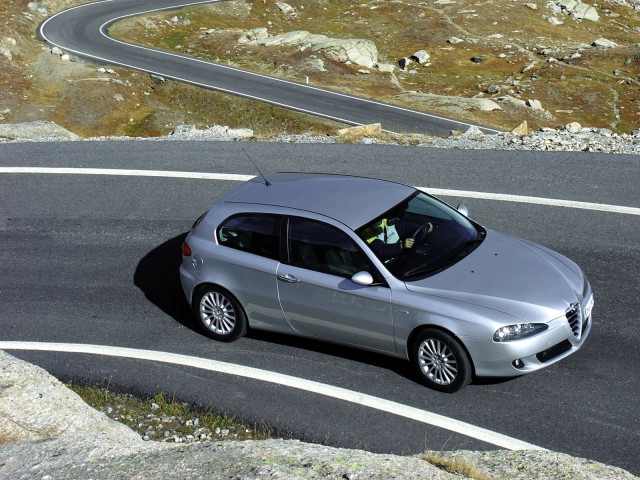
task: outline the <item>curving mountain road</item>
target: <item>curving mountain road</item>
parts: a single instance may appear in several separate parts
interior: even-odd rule
[[[323,117],[354,125],[380,122],[385,130],[406,133],[446,134],[453,130],[466,130],[470,124],[427,113],[344,94],[317,87],[280,79],[198,59],[185,55],[126,43],[108,36],[106,32],[109,25],[122,18],[154,11],[175,9],[190,5],[209,3],[220,0],[193,1],[169,0],[103,0],[68,9],[47,19],[38,27],[38,37],[52,45],[81,57],[97,62],[123,66],[210,89],[263,101],[293,110]],[[487,133],[496,133],[493,129],[481,127]]]
[[[519,447],[514,440],[622,467],[637,475],[640,471],[640,368],[637,291],[640,266],[640,198],[637,190],[638,156],[526,152],[464,151],[376,146],[187,142],[76,142],[72,143],[0,144],[0,265],[0,348],[42,366],[64,380],[84,381],[145,394],[163,392],[200,405],[239,416],[251,423],[264,423],[302,439],[381,452],[416,453],[424,449],[486,449]],[[468,204],[473,218],[490,227],[536,241],[575,259],[592,282],[596,298],[593,330],[583,349],[554,366],[521,378],[477,381],[456,395],[439,394],[418,384],[405,362],[346,348],[257,331],[232,344],[216,343],[197,332],[176,279],[180,243],[195,218],[238,182],[238,176],[256,173],[240,148],[244,148],[265,171],[326,171],[374,176],[420,186],[460,190],[445,199]],[[471,199],[468,190],[535,197],[538,203],[491,200],[489,195]],[[202,368],[209,361],[235,366],[227,371]],[[544,198],[570,200],[575,208],[560,207]],[[262,381],[251,375],[253,368],[264,372]],[[339,387],[344,398],[329,395]],[[319,394],[306,388],[311,381]]]

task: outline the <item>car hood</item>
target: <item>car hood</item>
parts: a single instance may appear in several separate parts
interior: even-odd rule
[[[571,303],[576,302],[583,288],[583,276],[578,266],[570,260],[557,253],[533,243],[487,229],[486,238],[480,246],[469,255],[451,267],[435,275],[419,281],[406,282],[406,288],[410,291],[467,303],[499,311],[526,321],[536,322],[547,321],[564,314]]]

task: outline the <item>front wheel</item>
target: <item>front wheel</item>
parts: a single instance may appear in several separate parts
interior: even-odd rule
[[[419,333],[412,345],[411,359],[425,384],[435,390],[448,393],[456,392],[471,382],[472,369],[471,364],[465,351],[457,340],[445,332],[434,329],[426,329]]]
[[[193,309],[195,314],[204,333],[213,338],[220,341],[229,342],[234,341],[245,334],[247,322],[243,309],[234,297],[225,290],[215,286],[210,285],[206,285],[199,288],[194,296]]]

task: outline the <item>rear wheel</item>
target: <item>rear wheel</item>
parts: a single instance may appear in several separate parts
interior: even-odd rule
[[[470,383],[472,371],[471,363],[465,351],[457,340],[445,332],[435,329],[425,329],[417,335],[411,350],[411,359],[425,384],[435,390],[450,393],[457,391]]]
[[[194,296],[193,309],[201,327],[205,333],[212,338],[220,341],[229,342],[233,341],[242,336],[246,333],[246,318],[243,309],[235,298],[225,290],[215,286],[207,285],[199,288]]]

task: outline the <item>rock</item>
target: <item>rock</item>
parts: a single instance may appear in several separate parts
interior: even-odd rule
[[[526,101],[526,105],[535,110],[543,110],[540,100],[530,99]]]
[[[450,37],[447,41],[447,43],[452,44],[456,44],[465,41],[459,38],[454,36],[455,37]]]
[[[328,57],[336,61],[343,63],[350,62],[357,65],[368,68],[372,68],[377,62],[378,53],[374,42],[369,40],[359,39],[334,39],[321,35],[311,34],[307,31],[292,31],[280,35],[264,38],[256,39],[255,44],[265,46],[294,45],[302,51],[308,50],[317,51],[321,51]]]
[[[497,103],[490,99],[486,98],[472,98],[438,95],[415,92],[409,92],[398,95],[398,98],[406,102],[422,106],[426,108],[444,108],[461,113],[465,112],[482,111],[493,111],[502,109]]]
[[[386,73],[392,73],[395,69],[395,65],[391,64],[383,64],[380,63],[376,64],[375,68],[381,72]]]
[[[584,19],[596,22],[599,21],[599,16],[596,9],[592,6],[586,4],[580,3],[574,9],[570,15],[575,19]]]
[[[423,64],[427,62],[430,58],[430,54],[425,51],[427,50],[420,50],[410,55],[410,59],[419,64]]]
[[[520,135],[527,135],[528,133],[528,125],[526,120],[519,124],[518,126],[511,130],[511,134],[512,133]]]
[[[570,122],[572,123],[568,123],[565,127],[565,130],[571,133],[578,133],[581,131],[582,127],[579,122]]]
[[[580,3],[576,0],[561,0],[555,4],[557,4],[557,5],[563,9],[567,10],[570,12],[574,10],[574,8]]]
[[[356,39],[354,40],[347,40],[336,46],[323,49],[326,56],[334,60],[344,63],[350,62],[363,67],[372,68],[377,62],[377,49],[374,43],[369,40]]]
[[[359,139],[363,137],[367,137],[378,136],[381,134],[381,123],[373,123],[375,124],[362,125],[340,129],[338,132],[339,137],[343,140],[352,140]]]
[[[401,59],[398,62],[399,67],[403,70],[406,70],[411,63],[412,65],[413,61],[409,57],[405,57]]]
[[[52,122],[44,121],[34,121],[28,122],[12,124],[0,124],[0,138],[16,140],[34,140],[39,141],[47,139],[50,140],[79,140],[79,136]],[[0,400],[0,412],[2,404]],[[0,439],[3,437],[0,431]],[[0,387],[0,395],[2,390]],[[0,418],[3,415],[0,413]]]
[[[326,70],[324,66],[324,62],[322,59],[316,58],[311,58],[303,62],[303,67],[309,70],[313,70],[323,72],[327,71]]]
[[[33,1],[28,3],[28,7],[30,11],[35,12],[41,15],[42,16],[47,16],[49,15],[47,7],[43,5],[36,1]]]
[[[260,27],[256,28],[246,31],[248,32],[243,33],[241,37],[236,41],[240,44],[256,44],[260,40],[268,38],[269,36],[267,29],[268,28]]]
[[[602,37],[600,37],[593,42],[592,45],[596,47],[603,47],[608,48],[616,47],[620,46],[616,43],[612,41]]]
[[[2,55],[6,57],[9,61],[12,61],[13,60],[13,56],[11,51],[7,48],[3,46],[0,46],[0,55]]]
[[[288,4],[283,2],[276,2],[275,4],[282,14],[286,16],[295,16],[296,12],[294,8]]]
[[[166,82],[167,81],[165,77],[158,75],[154,74],[150,74],[150,79],[156,84],[161,84]]]
[[[464,137],[469,138],[475,140],[482,140],[485,138],[485,134],[481,131],[479,127],[475,126],[471,126],[463,135]]]

